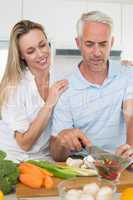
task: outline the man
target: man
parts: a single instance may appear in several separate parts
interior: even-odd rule
[[[133,101],[133,69],[122,66],[117,62],[109,61],[109,56],[114,40],[112,33],[112,25],[113,27],[112,19],[103,13],[98,11],[83,14],[77,24],[77,29],[78,35],[76,39],[77,45],[81,52],[82,58],[83,58],[81,62],[69,78],[69,86],[68,90],[64,92],[56,106],[54,111],[53,122],[53,130],[50,145],[50,150],[53,157],[56,161],[64,161],[67,157],[75,152],[81,151],[83,147],[94,144],[108,151],[114,151],[117,149],[116,153],[123,156],[130,157],[133,155],[133,147],[132,149],[133,141],[133,117],[132,113]]]

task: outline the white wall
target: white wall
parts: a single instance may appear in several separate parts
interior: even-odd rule
[[[9,39],[9,31],[11,27],[9,25],[11,22],[11,25],[21,18],[29,18],[35,20],[40,19],[40,22],[49,27],[49,33],[53,40],[57,40],[58,42],[57,48],[64,48],[64,44],[66,45],[65,48],[76,48],[76,45],[74,45],[74,39],[76,32],[75,27],[75,23],[79,17],[81,13],[86,10],[91,9],[92,11],[93,6],[88,7],[91,5],[96,5],[95,2],[97,2],[97,6],[94,6],[96,9],[103,6],[103,2],[108,4],[104,5],[104,9],[107,8],[108,14],[112,12],[117,18],[116,20],[116,35],[119,39],[117,44],[116,49],[119,49],[121,45],[124,51],[121,58],[133,60],[133,29],[132,25],[133,13],[133,0],[57,0],[59,1],[53,0],[13,0],[9,5],[8,0],[0,0],[1,6],[0,11],[0,24],[2,24],[0,34],[0,45],[2,40]],[[54,79],[58,79],[62,73],[65,74],[70,71],[72,67],[79,58],[77,57],[73,57],[67,56],[63,58],[59,56],[55,58],[55,64],[56,66],[55,71],[59,73],[57,75]],[[2,49],[0,52],[0,81],[3,74],[6,62],[7,50]],[[55,12],[56,16],[59,20],[58,19],[55,23],[54,16],[52,18],[52,12]],[[61,22],[62,26],[58,30],[58,26]],[[65,11],[66,5],[69,12]],[[69,21],[72,22],[69,26]],[[63,3],[60,4],[59,2],[65,2]],[[118,31],[117,30],[122,30],[122,32]],[[120,10],[118,9],[120,4]],[[117,10],[119,11],[117,16]],[[8,12],[8,15],[4,14],[6,13]],[[18,1],[17,4],[14,2]],[[71,36],[69,39],[68,35]],[[56,12],[54,11],[56,7]]]
[[[1,49],[0,52],[0,81],[1,81],[5,68],[7,57],[7,53],[8,53],[7,49]]]

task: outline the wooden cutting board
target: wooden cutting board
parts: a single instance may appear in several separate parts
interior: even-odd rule
[[[26,186],[20,183],[17,185],[16,190],[16,195],[18,198],[23,197],[39,197],[54,196],[58,196],[58,192],[57,185],[64,180],[57,178],[53,177],[54,181],[54,187],[51,189],[39,188],[41,189],[33,189]],[[133,172],[130,172],[125,170],[122,174],[120,179],[120,183],[117,186],[117,190],[118,192],[122,192],[123,190],[124,189],[128,187],[133,187]],[[85,184],[89,183],[90,182],[94,182],[96,179],[96,177],[78,177],[74,183],[74,187],[76,184],[76,182],[81,182]]]

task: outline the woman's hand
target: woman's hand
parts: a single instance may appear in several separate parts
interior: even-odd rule
[[[121,60],[121,63],[122,65],[133,66],[133,61],[129,60]]]
[[[66,80],[60,80],[62,81],[58,81],[52,85],[49,89],[48,97],[46,101],[46,104],[50,107],[56,106],[55,105],[57,102],[59,97],[68,87],[68,81]]]
[[[118,147],[116,151],[116,155],[121,156],[124,158],[133,158],[133,147],[131,145],[127,144],[122,144],[124,145],[121,145]]]
[[[116,155],[121,156],[124,158],[128,158],[132,160],[133,160],[133,146],[132,146],[128,144],[124,144],[120,146],[116,149]],[[133,169],[133,165],[132,163],[129,167],[129,168]]]

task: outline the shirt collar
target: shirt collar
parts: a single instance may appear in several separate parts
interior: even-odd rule
[[[80,64],[79,62],[79,65],[75,68],[74,72],[73,81],[74,79],[73,84],[73,86],[77,89],[84,89],[90,87],[100,87],[100,86],[96,84],[92,84],[91,82],[87,81],[81,73],[79,68]],[[113,60],[109,61],[109,65],[108,76],[106,80],[106,82],[111,80],[117,76],[118,76],[122,73],[123,69],[122,65],[118,62],[120,61],[111,61]]]

